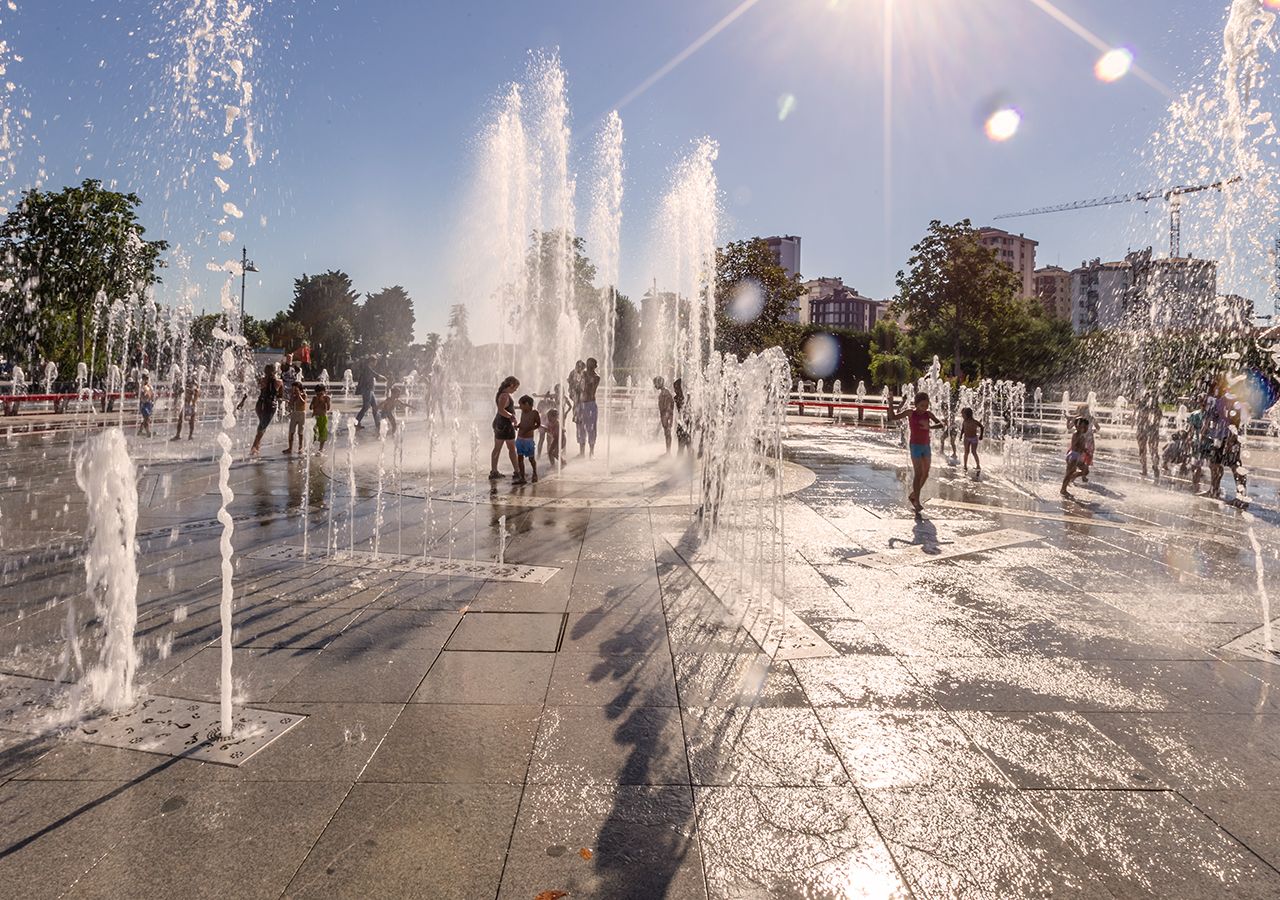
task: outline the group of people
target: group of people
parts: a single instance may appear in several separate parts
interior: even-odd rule
[[[1166,473],[1176,470],[1180,477],[1190,476],[1192,491],[1199,494],[1205,467],[1209,468],[1209,496],[1221,497],[1221,483],[1226,470],[1231,470],[1239,497],[1245,494],[1248,480],[1242,464],[1242,434],[1244,423],[1240,404],[1219,378],[1208,379],[1200,401],[1161,452],[1160,445],[1164,412],[1154,391],[1146,392],[1135,407],[1135,429],[1142,477],[1148,476],[1148,459],[1154,480],[1159,483],[1162,465]],[[952,456],[956,456],[956,430],[963,440],[965,470],[972,455],[977,473],[981,473],[979,447],[986,430],[970,408],[962,409],[959,426],[941,421],[930,409],[929,394],[917,392],[911,409],[905,404],[888,414],[889,423],[907,419],[909,451],[913,469],[909,501],[918,514],[922,510],[921,493],[931,471],[931,431],[942,430],[941,449],[945,452],[946,440],[950,437]],[[1070,498],[1069,487],[1077,480],[1087,482],[1093,463],[1097,422],[1087,406],[1069,420],[1069,443],[1060,494]]]
[[[513,469],[512,479],[515,485],[538,481],[537,460],[545,448],[548,460],[553,465],[563,465],[562,450],[567,440],[561,417],[561,406],[574,422],[580,457],[587,454],[594,457],[598,433],[598,407],[597,394],[601,379],[596,358],[576,361],[574,369],[567,377],[567,394],[558,384],[536,404],[533,397],[527,394],[515,398],[521,382],[514,376],[505,377],[495,395],[495,416],[492,423],[494,438],[489,479],[493,481],[502,478],[498,465],[503,449],[507,450]]]
[[[282,453],[293,454],[295,435],[299,454],[304,450],[304,431],[308,406],[313,418],[314,438],[317,444],[316,453],[322,453],[329,438],[329,419],[332,406],[332,398],[325,383],[319,383],[310,398],[300,376],[300,370],[295,371],[292,366],[284,367],[282,374],[277,376],[275,364],[267,364],[259,381],[255,410],[258,420],[258,426],[250,452],[251,458],[260,456],[262,439],[278,411],[288,414],[288,445]]]
[[[566,380],[567,392],[559,384],[536,400],[527,394],[517,396],[521,381],[514,375],[505,378],[494,393],[495,413],[492,423],[494,438],[489,479],[495,481],[504,477],[497,468],[505,448],[512,466],[512,483],[518,485],[538,481],[537,460],[545,453],[550,464],[564,466],[562,451],[568,441],[561,414],[572,417],[579,457],[594,458],[598,434],[599,416],[597,394],[601,381],[598,362],[594,357],[577,361]],[[663,434],[667,455],[671,452],[673,437],[681,454],[690,448],[690,434],[684,415],[686,399],[681,379],[676,379],[669,390],[663,377],[655,377],[652,382],[657,395],[658,423]]]

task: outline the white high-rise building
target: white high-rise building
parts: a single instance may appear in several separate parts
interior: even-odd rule
[[[1037,241],[993,227],[978,228],[979,238],[982,245],[994,250],[999,260],[1019,275],[1022,280],[1022,297],[1032,298],[1036,296],[1035,283],[1036,255]]]

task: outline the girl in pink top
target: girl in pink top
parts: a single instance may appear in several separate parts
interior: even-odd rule
[[[904,402],[903,406],[888,417],[891,422],[907,418],[909,426],[909,446],[913,469],[912,491],[908,499],[918,514],[922,509],[920,495],[931,469],[931,429],[943,427],[943,423],[929,411],[930,401],[926,392],[918,392],[914,399],[914,409],[908,410]]]

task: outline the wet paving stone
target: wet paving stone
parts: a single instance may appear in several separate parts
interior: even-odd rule
[[[879,709],[938,709],[933,691],[919,682],[898,658],[887,656],[845,656],[836,658],[794,661],[792,666],[809,702],[816,707],[830,707],[843,706]]]
[[[525,900],[553,890],[565,891],[568,897],[665,898],[672,900],[695,900],[706,897],[701,854],[699,850],[692,790],[688,787],[557,783],[529,786],[524,792],[498,897]]]
[[[689,768],[685,755],[679,710],[671,707],[562,707],[547,707],[543,714],[528,778],[530,783],[538,784],[551,782],[671,785],[690,784]]]
[[[1280,875],[1179,795],[1170,792],[1054,791],[1030,793],[1031,801],[1042,811],[1046,819],[1117,898],[1210,897],[1270,898],[1280,895]]]
[[[495,895],[520,795],[520,787],[473,784],[362,784],[353,787],[289,884],[286,897],[356,897],[360,896],[435,897],[463,900]]]
[[[1141,789],[1164,787],[1162,780],[1079,714],[1067,712],[1037,713],[1001,713],[957,711],[950,714],[952,721],[985,751],[1011,782],[1020,788],[1088,788]]]
[[[451,635],[446,646],[451,650],[533,652],[556,652],[564,622],[564,616],[559,614],[468,612]]]
[[[732,786],[695,789],[709,895],[714,898],[796,897],[833,898],[856,896],[905,899],[909,894],[889,853],[856,792],[850,787],[799,788]]]
[[[1032,898],[1063,897],[1096,898],[1108,896],[1107,888],[1060,839],[1027,801],[1021,791],[1005,790],[936,791],[928,789],[872,791],[864,794],[871,816],[916,898]]]
[[[944,712],[821,708],[818,713],[826,730],[854,784],[864,790],[907,787],[933,787],[943,789],[986,787],[1007,787],[1009,783],[999,770]]]
[[[849,779],[824,731],[823,724],[813,710],[803,707],[761,707],[728,709],[721,707],[687,708],[682,710],[689,762],[694,784],[702,786],[743,785],[752,786],[800,787],[849,784]]]
[[[360,777],[363,782],[520,784],[525,780],[539,719],[539,707],[480,704],[410,704],[404,708]]]
[[[245,553],[298,540],[301,483],[283,463],[237,467],[236,699],[308,718],[239,769],[0,731],[0,881],[14,897],[118,897],[123,884],[149,896],[226,896],[228,881],[208,873],[236,872],[236,896],[462,897],[785,898],[1275,897],[1280,859],[1280,666],[1220,648],[1262,622],[1252,554],[1237,511],[1129,479],[1106,444],[1096,490],[1073,509],[1020,492],[997,472],[977,482],[938,460],[920,523],[905,505],[905,453],[888,435],[794,424],[790,444],[818,479],[784,501],[789,533],[786,606],[838,654],[824,659],[773,660],[744,626],[743,606],[715,595],[667,541],[690,528],[687,507],[603,508],[617,499],[599,464],[573,482],[539,484],[562,506],[519,506],[502,484],[498,505],[436,502],[427,551],[446,555],[451,528],[460,559],[497,554],[497,515],[507,513],[508,560],[561,568],[546,584],[516,584],[251,559]],[[217,699],[220,625],[216,490],[205,469],[173,463],[170,501],[157,472],[144,472],[139,634],[140,681],[148,690]],[[56,677],[65,664],[66,597],[82,594],[85,573],[76,553],[44,553],[32,542],[23,571],[0,559],[0,669]],[[419,497],[391,498],[381,547],[421,553],[426,509]],[[926,547],[960,549],[1010,529],[1037,539],[939,561]],[[1267,584],[1278,574],[1273,528],[1260,501],[1254,523]],[[84,506],[72,481],[73,502],[52,544],[80,539]],[[355,540],[371,549],[375,501],[361,489]],[[66,468],[44,449],[23,465],[55,482]],[[17,509],[62,500],[41,487]],[[93,660],[101,643],[92,625],[80,647]],[[10,494],[0,485],[0,513],[13,522]],[[892,568],[874,569],[856,560],[870,553]],[[325,527],[314,508],[313,542]]]
[[[467,651],[445,651],[439,655],[412,698],[413,703],[440,703],[540,705],[545,701],[555,656],[543,653]]]

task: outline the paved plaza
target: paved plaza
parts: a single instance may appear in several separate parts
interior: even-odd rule
[[[1280,585],[1275,473],[1260,452],[1249,511],[1139,480],[1126,443],[1103,441],[1093,481],[1060,500],[1060,433],[1006,467],[994,442],[981,481],[936,456],[923,518],[910,513],[906,451],[882,432],[793,419],[786,444],[786,605],[763,612],[725,550],[708,564],[689,543],[691,519],[680,469],[655,457],[608,475],[602,461],[575,464],[535,486],[426,483],[412,445],[378,501],[375,441],[360,449],[357,496],[349,501],[342,452],[309,468],[281,457],[235,465],[235,701],[280,733],[238,764],[141,751],[73,726],[50,730],[25,702],[66,671],[68,606],[76,603],[86,658],[97,653],[81,563],[85,510],[67,432],[8,436],[0,501],[0,874],[6,897],[204,897],[619,898],[1280,897],[1280,669],[1265,646],[1266,588]],[[198,712],[218,699],[220,574],[217,470],[206,444],[130,443],[139,467],[139,683],[145,695]]]

